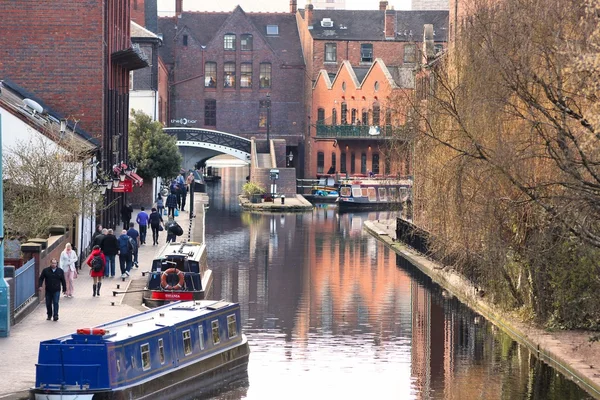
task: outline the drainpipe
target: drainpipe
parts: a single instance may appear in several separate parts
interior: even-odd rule
[[[9,286],[4,276],[4,250],[2,243],[4,239],[3,220],[4,215],[3,192],[2,152],[2,125],[1,114],[0,117],[0,337],[8,337],[10,333],[10,312],[9,308],[10,302],[10,295]]]

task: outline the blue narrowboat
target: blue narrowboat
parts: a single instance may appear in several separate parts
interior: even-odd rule
[[[202,301],[176,302],[112,322],[92,328],[82,328],[67,336],[41,342],[36,370],[36,382],[30,393],[30,400],[76,400],[177,399],[194,398],[246,377],[249,352],[247,340],[241,329],[240,307],[238,303],[203,300]]]
[[[351,179],[342,180],[339,187],[339,196],[336,200],[339,212],[352,211],[391,210],[402,210],[404,205],[412,201],[412,179],[390,179],[386,178],[380,179],[375,178],[369,179]]]

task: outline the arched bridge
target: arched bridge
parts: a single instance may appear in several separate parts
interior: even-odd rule
[[[188,169],[193,169],[196,163],[200,161],[204,161],[214,156],[221,154],[228,154],[248,163],[250,162],[251,143],[249,139],[218,131],[204,129],[180,127],[174,127],[172,128],[164,128],[163,131],[172,136],[176,137],[178,146],[183,157],[183,168]]]

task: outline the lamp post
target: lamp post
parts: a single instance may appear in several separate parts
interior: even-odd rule
[[[270,138],[270,130],[271,104],[271,100],[270,93],[267,93],[266,98],[267,96],[267,103],[266,101],[267,107],[267,132],[267,146],[270,146],[269,142]]]
[[[1,114],[0,117],[0,337],[8,337],[10,333],[10,312],[9,308],[10,302],[10,297],[9,286],[4,277],[4,253],[3,242],[4,238],[3,223],[4,212],[3,195],[2,157],[2,127]]]

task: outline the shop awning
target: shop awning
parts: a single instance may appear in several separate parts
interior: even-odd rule
[[[134,172],[128,171],[125,172],[125,173],[128,178],[135,184],[141,187],[143,184],[143,178],[142,178]]]

